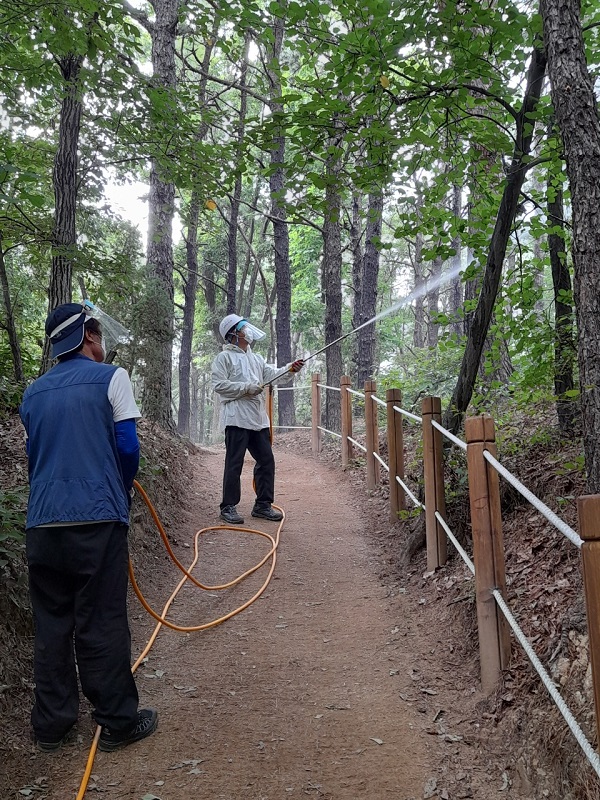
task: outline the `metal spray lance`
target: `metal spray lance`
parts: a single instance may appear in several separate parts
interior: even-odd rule
[[[436,288],[453,280],[458,276],[463,269],[463,265],[459,264],[448,272],[438,277],[419,287],[391,306],[350,331],[331,342],[303,359],[305,362],[315,357],[329,348],[361,330],[361,329],[382,319],[402,308],[421,296],[427,294]],[[269,381],[265,382],[262,386],[267,386],[292,370],[288,367]]]

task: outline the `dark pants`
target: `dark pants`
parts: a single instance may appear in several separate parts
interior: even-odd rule
[[[239,504],[241,494],[241,483],[240,479],[246,450],[248,450],[256,462],[254,469],[254,474],[256,497],[256,503],[260,505],[270,505],[274,498],[275,463],[271,445],[269,428],[258,430],[251,430],[228,425],[225,429],[225,439],[226,451],[223,484],[223,499],[221,505],[221,509],[226,506]]]
[[[36,686],[32,722],[35,735],[41,741],[54,741],[61,738],[77,720],[79,701],[75,655],[83,693],[93,705],[95,721],[116,731],[130,730],[137,720],[138,694],[131,670],[131,642],[127,616],[128,551],[127,526],[116,521],[84,525],[28,529],[26,541],[30,588],[35,626],[34,676]]]

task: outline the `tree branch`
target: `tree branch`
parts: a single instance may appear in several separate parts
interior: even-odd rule
[[[126,0],[122,0],[122,5],[125,12],[143,26],[150,35],[154,30],[154,25],[145,13],[139,9],[133,6]],[[151,0],[150,0],[151,4],[154,6]]]

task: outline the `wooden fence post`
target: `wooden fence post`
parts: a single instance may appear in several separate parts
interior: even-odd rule
[[[476,596],[482,690],[488,693],[495,689],[501,676],[501,670],[507,667],[510,659],[510,634],[508,625],[492,594],[493,589],[497,589],[505,596],[506,588],[504,550],[498,473],[485,459],[483,452],[487,450],[496,457],[495,430],[494,420],[488,414],[466,419],[467,461],[475,573]]]
[[[376,405],[372,398],[376,391],[376,381],[365,381],[364,387],[365,401],[366,449],[367,488],[372,491],[380,481],[380,467],[379,463],[372,453],[379,453],[378,418]]]
[[[589,647],[594,694],[597,732],[600,736],[600,495],[589,495],[578,498],[579,534],[584,541],[582,547],[582,560],[589,642]]]
[[[387,415],[387,436],[389,460],[390,517],[392,521],[398,521],[398,512],[406,509],[404,490],[396,480],[396,475],[404,481],[404,454],[403,431],[403,416],[394,410],[394,405],[401,406],[402,397],[400,388],[391,388],[386,391]]]
[[[431,425],[432,419],[441,422],[441,399],[437,397],[424,397],[422,402],[423,457],[424,463],[426,522],[427,564],[428,571],[433,571],[447,562],[447,548],[446,535],[435,515],[437,510],[445,519],[446,510],[444,486],[442,433]]]
[[[352,436],[352,397],[347,388],[351,385],[351,378],[346,375],[342,375],[340,382],[341,422],[341,450],[342,468],[347,469],[349,462],[353,457],[353,451],[352,444],[347,437]]]
[[[312,376],[312,390],[311,397],[312,419],[312,447],[313,457],[317,458],[321,450],[321,431],[319,427],[321,424],[321,396],[319,382],[320,384],[320,374],[314,373]]]

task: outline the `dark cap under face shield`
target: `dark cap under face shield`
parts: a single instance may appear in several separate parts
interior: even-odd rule
[[[84,337],[84,324],[90,318],[83,305],[74,303],[61,304],[49,314],[46,321],[45,330],[51,342],[51,358],[56,358],[78,349],[82,344]]]

